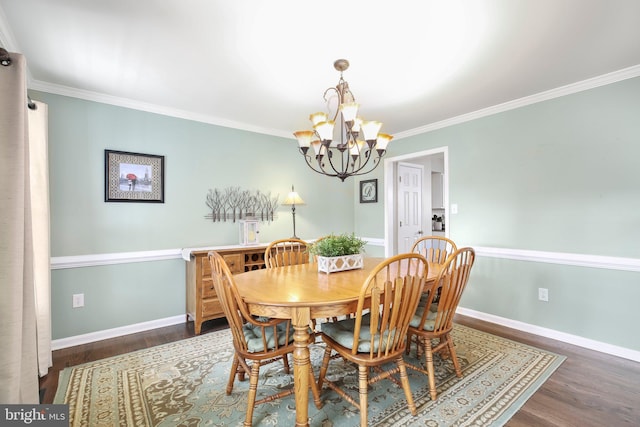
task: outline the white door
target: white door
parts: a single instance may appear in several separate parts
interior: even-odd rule
[[[399,163],[397,177],[398,199],[397,203],[398,209],[398,222],[397,226],[398,246],[398,253],[405,253],[410,251],[412,245],[422,234],[422,187],[424,170],[422,165],[403,163]]]

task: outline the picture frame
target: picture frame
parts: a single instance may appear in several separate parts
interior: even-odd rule
[[[359,191],[360,199],[360,203],[377,203],[378,199],[378,186],[377,179],[373,179],[367,180],[360,181]]]
[[[105,189],[104,202],[129,202],[164,203],[164,156],[158,155],[109,150],[105,151]]]

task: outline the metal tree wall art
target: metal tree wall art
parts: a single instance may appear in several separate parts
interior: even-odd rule
[[[269,222],[274,220],[274,214],[278,207],[279,194],[272,198],[271,193],[264,194],[259,191],[240,190],[240,187],[228,187],[224,189],[219,189],[209,190],[206,199],[206,204],[209,208],[211,212],[204,217],[214,222],[231,221],[235,222],[241,219],[255,219]]]

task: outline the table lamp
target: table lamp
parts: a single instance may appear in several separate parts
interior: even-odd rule
[[[293,229],[293,234],[292,238],[299,239],[296,235],[295,218],[295,213],[296,205],[304,204],[305,203],[294,189],[294,187],[292,184],[292,190],[288,195],[283,202],[283,205],[292,205]]]

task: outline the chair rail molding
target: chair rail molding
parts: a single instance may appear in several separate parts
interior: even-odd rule
[[[473,246],[477,256],[545,263],[617,270],[640,272],[640,259],[583,254],[552,252],[506,248],[500,248]],[[130,263],[177,259],[189,260],[190,251],[199,248],[179,248],[162,250],[130,252],[51,257],[51,270]],[[373,246],[385,246],[385,240],[381,238],[362,237],[367,243]],[[229,246],[213,246],[200,249],[226,248],[235,247],[236,245]]]
[[[640,259],[583,254],[563,253],[504,248],[480,247],[473,246],[477,256],[537,262],[586,267],[640,272]]]
[[[169,249],[163,250],[115,253],[95,254],[71,256],[51,257],[51,270],[108,265],[127,263],[155,261],[164,260],[177,259],[182,258],[182,253],[181,249]]]
[[[385,245],[385,239],[381,238],[376,238],[366,237],[361,238],[366,241],[367,244],[374,246],[379,246],[384,247]]]

